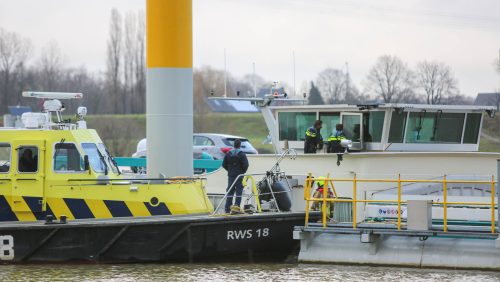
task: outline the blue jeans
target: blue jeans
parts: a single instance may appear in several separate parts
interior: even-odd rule
[[[229,189],[233,183],[237,178],[237,176],[229,176],[228,179],[228,185],[226,191],[228,191],[227,196],[225,207],[225,212],[228,213],[230,212],[230,208],[233,203],[234,194],[236,193],[236,197],[234,205],[239,206],[240,206],[242,197],[243,186],[242,181],[243,177],[240,177],[230,191]]]

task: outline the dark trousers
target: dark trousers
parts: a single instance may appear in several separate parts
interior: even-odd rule
[[[227,192],[228,190],[227,197],[225,207],[225,212],[228,213],[230,212],[230,208],[233,203],[234,194],[236,194],[236,197],[234,205],[239,206],[240,206],[241,202],[243,188],[243,184],[242,183],[243,177],[239,177],[235,184],[232,188],[233,189],[229,190],[234,181],[236,180],[237,176],[228,176],[228,186],[226,190]]]

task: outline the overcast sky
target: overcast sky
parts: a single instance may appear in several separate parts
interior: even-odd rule
[[[500,76],[495,73],[493,63],[499,57],[500,41],[500,1],[496,0],[379,0],[193,0],[194,42],[194,67],[208,65],[224,69],[224,48],[226,49],[228,71],[239,77],[252,72],[252,61],[256,64],[256,73],[270,80],[284,81],[293,86],[293,69],[292,52],[296,57],[296,83],[298,91],[303,81],[315,79],[318,72],[327,67],[342,68],[348,61],[351,76],[360,89],[369,69],[380,55],[391,54],[399,56],[413,68],[420,60],[439,60],[451,66],[463,93],[474,97],[477,92],[487,92],[500,88]],[[31,40],[38,55],[42,47],[51,40],[56,40],[65,54],[69,65],[77,66],[84,65],[92,71],[104,71],[110,11],[114,6],[123,13],[145,9],[145,0],[0,0],[0,27],[17,32]]]

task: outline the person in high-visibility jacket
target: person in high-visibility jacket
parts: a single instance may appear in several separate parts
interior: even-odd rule
[[[323,189],[328,189],[326,198],[333,198],[333,191],[326,185],[326,178],[322,176],[319,177],[315,179],[315,180],[317,187],[313,194],[313,198],[317,198],[320,199],[324,197],[323,193],[324,193]],[[320,211],[322,210],[322,203],[320,202],[314,202],[311,207],[311,210]],[[331,209],[332,205],[328,201],[326,205],[328,219],[329,218],[331,218],[333,210]]]
[[[316,120],[313,126],[308,128],[305,133],[304,152],[305,154],[314,153],[319,149],[321,150],[323,147],[323,140],[320,131],[322,127],[322,121],[320,120]]]
[[[340,163],[343,159],[343,155],[342,154],[344,153],[345,149],[341,144],[342,140],[347,139],[343,132],[343,125],[341,124],[337,124],[336,127],[336,132],[331,134],[328,139],[328,142],[327,153],[337,153],[337,165],[340,165]]]

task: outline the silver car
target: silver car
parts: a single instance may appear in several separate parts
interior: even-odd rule
[[[221,134],[205,133],[194,133],[193,136],[193,152],[195,155],[204,152],[209,154],[216,159],[223,159],[225,155],[225,151],[229,150],[233,148],[234,140],[239,139],[241,140],[241,150],[247,154],[258,154],[257,150],[254,148],[247,138],[237,136]],[[146,157],[147,143],[146,139],[143,139],[138,142],[137,147],[137,151],[131,156],[139,158],[142,157]]]

